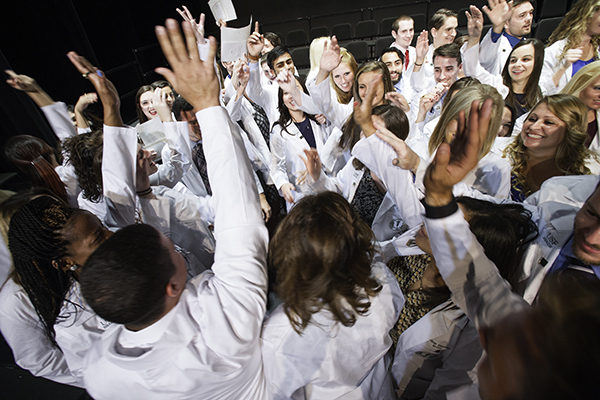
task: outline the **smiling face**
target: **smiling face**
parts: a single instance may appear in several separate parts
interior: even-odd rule
[[[278,75],[283,69],[287,69],[288,70],[293,74],[295,69],[293,61],[290,54],[286,53],[281,56],[275,59],[274,63],[273,63],[275,74]]]
[[[456,81],[460,70],[461,70],[461,66],[459,66],[456,58],[445,57],[441,56],[436,56],[434,63],[434,77],[437,83],[445,83],[449,87]]]
[[[411,18],[410,20],[403,20],[399,22],[398,31],[392,31],[392,35],[395,39],[396,44],[401,48],[405,50],[409,47],[413,39],[414,33],[414,22]]]
[[[453,43],[456,36],[456,29],[458,25],[457,18],[453,17],[448,17],[442,26],[438,29],[432,28],[431,30],[431,34],[433,38],[433,47],[437,48],[442,45],[447,44]]]
[[[401,59],[396,52],[389,52],[382,55],[381,60],[387,67],[390,73],[392,84],[395,84],[399,82],[401,78],[403,69],[403,63]]]
[[[345,93],[349,93],[352,89],[354,80],[354,74],[348,65],[343,63],[339,63],[341,64],[331,72],[334,82],[339,89]]]
[[[600,109],[600,76],[593,81],[585,88],[580,92],[578,97],[582,100],[589,110],[596,110]]]
[[[287,110],[296,111],[300,108],[299,107],[298,104],[293,100],[292,95],[288,92],[287,91],[283,91],[283,101],[284,105],[289,109]],[[298,80],[296,80],[296,85],[301,92],[305,91],[304,90],[302,86]]]
[[[588,199],[576,216],[574,226],[574,231],[573,252],[578,259],[590,265],[600,265],[600,189],[598,187]]]
[[[534,68],[535,48],[530,44],[518,48],[512,52],[509,58],[509,66],[508,71],[512,81],[517,83],[524,82],[530,77]]]
[[[566,124],[553,114],[548,107],[546,103],[540,103],[530,114],[523,125],[523,129],[521,133],[521,137],[524,145],[529,151],[552,150],[555,152],[559,144],[564,140],[566,133]]]
[[[514,7],[513,11],[510,18],[506,23],[505,28],[510,35],[520,38],[530,33],[532,24],[534,8],[531,3],[527,2]]]
[[[375,71],[367,72],[361,74],[358,79],[358,90],[361,100],[364,98],[367,90],[367,86],[376,75],[380,75],[380,73]],[[373,107],[383,104],[384,94],[384,85],[381,79],[374,88],[375,92],[372,103]]]
[[[153,97],[153,91],[148,91],[143,93],[140,97],[140,107],[145,116],[150,120],[159,116],[153,105],[152,99]]]

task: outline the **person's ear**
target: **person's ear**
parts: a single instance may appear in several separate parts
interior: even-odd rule
[[[166,292],[167,296],[173,298],[177,297],[181,294],[185,287],[185,283],[182,285],[176,281],[175,276],[173,276],[168,284],[166,288]]]
[[[437,35],[437,29],[435,28],[431,28],[430,32],[433,39],[435,39]]]
[[[69,257],[66,257],[58,261],[56,260],[52,260],[52,266],[56,269],[64,272],[73,271],[74,271],[79,267],[74,260]]]
[[[392,37],[395,39],[397,38],[397,34],[396,31],[392,30],[391,33]]]

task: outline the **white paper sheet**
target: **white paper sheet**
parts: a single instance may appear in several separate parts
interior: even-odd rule
[[[249,25],[239,28],[221,27],[221,60],[225,62],[231,61],[235,61],[241,57],[246,53],[246,43],[251,31],[252,20],[251,19]]]
[[[222,20],[226,22],[231,21],[237,19],[235,8],[231,0],[209,0],[208,4],[214,17],[216,21]]]

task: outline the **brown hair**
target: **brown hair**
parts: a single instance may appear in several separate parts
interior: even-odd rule
[[[558,145],[555,157],[556,167],[565,175],[580,175],[591,174],[585,163],[587,158],[594,156],[584,145],[587,135],[587,106],[578,98],[572,95],[558,94],[545,97],[533,108],[532,112],[542,103],[547,104],[550,111],[566,124],[565,139]],[[520,133],[511,144],[504,150],[504,155],[512,165],[512,173],[521,184],[525,183],[525,175],[529,158],[528,150],[523,143],[522,135]]]
[[[7,142],[5,148],[5,156],[10,161],[29,177],[36,186],[50,190],[54,195],[62,200],[66,203],[68,202],[66,189],[62,181],[52,165],[57,159],[55,150],[42,140],[36,137],[28,135],[20,135],[10,138]]]
[[[269,266],[277,272],[277,293],[283,301],[283,308],[295,331],[301,334],[311,321],[312,315],[323,309],[330,311],[335,321],[347,326],[353,326],[358,316],[365,315],[369,310],[371,304],[368,298],[376,296],[382,287],[371,275],[371,266],[375,250],[372,242],[374,238],[371,230],[359,217],[344,197],[334,192],[324,192],[319,195],[303,197],[282,222],[269,245]]]
[[[557,61],[562,61],[566,53],[569,49],[577,48],[580,44],[589,24],[596,12],[600,10],[600,0],[579,0],[573,7],[564,17],[557,28],[553,32],[548,40],[547,47],[560,40],[566,39],[567,41]],[[594,53],[593,59],[598,59],[598,48],[600,45],[600,35],[595,35],[591,38],[591,42]]]

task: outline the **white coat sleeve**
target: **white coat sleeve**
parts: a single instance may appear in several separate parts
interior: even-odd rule
[[[209,348],[218,349],[222,356],[230,356],[241,360],[255,352],[259,345],[259,338],[266,305],[267,282],[266,263],[268,236],[250,166],[238,127],[230,121],[226,110],[221,107],[211,107],[195,113],[203,133],[203,142],[216,212],[214,230],[217,245],[212,270],[215,276],[197,287],[199,299],[203,304],[201,309],[191,311],[193,317],[199,322],[201,330],[219,333],[203,337]]]
[[[480,43],[477,47],[479,47],[479,57],[478,55],[479,62],[483,68],[491,74],[499,75],[501,72],[498,68],[499,62],[498,58],[500,57],[501,46],[502,36],[494,43],[491,37],[493,29],[491,27]],[[465,73],[465,75],[470,76]],[[464,58],[463,61],[464,64]]]
[[[353,149],[353,155],[366,165],[373,173],[383,181],[400,213],[409,227],[414,227],[422,222],[421,214],[423,210],[416,187],[415,188],[413,177],[410,171],[403,170],[393,165],[392,160],[397,157],[393,149],[386,143],[375,135],[359,140]]]
[[[46,117],[51,127],[58,138],[61,141],[70,137],[77,135],[77,130],[68,114],[67,106],[62,102],[57,102],[40,108]]]
[[[486,84],[496,88],[502,97],[505,98],[509,92],[509,88],[504,85],[502,76],[498,74],[492,74],[485,69],[480,63],[479,56],[481,54],[480,45],[476,45],[465,51],[467,44],[464,44],[461,50],[461,53],[463,57],[463,67],[465,75],[471,77],[478,79],[482,84]]]
[[[188,137],[188,128],[186,122],[163,122],[163,129],[170,152],[168,159],[162,158],[162,164],[158,165],[158,171],[149,177],[151,186],[163,185],[171,188],[177,184],[191,166],[191,157],[188,156],[186,150],[189,146],[184,141],[184,135]]]
[[[279,190],[284,183],[289,183],[288,173],[286,165],[286,161],[285,140],[282,136],[282,132],[280,126],[276,125],[273,129],[270,140],[272,160],[271,161],[271,176],[276,187]]]
[[[326,79],[316,86],[316,81],[312,80],[306,84],[311,97],[316,107],[326,118],[329,121],[335,126],[341,129],[344,123],[353,112],[353,105],[352,101],[348,104],[342,104],[338,102],[330,84],[329,79]]]
[[[489,326],[493,325],[508,315],[519,312],[529,307],[523,298],[513,293],[510,286],[500,275],[496,267],[486,256],[482,247],[477,241],[459,209],[449,217],[435,219],[424,217],[425,224],[437,266],[446,284],[452,293],[452,301],[466,312],[469,319],[476,322],[477,326]]]

